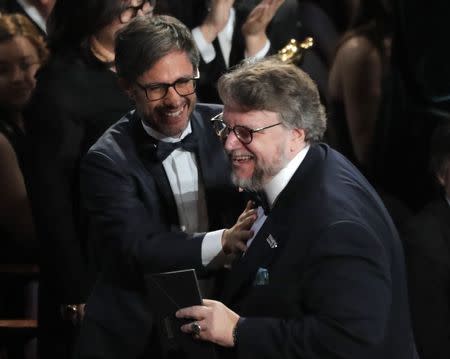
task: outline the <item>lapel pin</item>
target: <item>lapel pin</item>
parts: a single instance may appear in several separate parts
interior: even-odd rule
[[[278,245],[276,240],[275,240],[271,234],[268,234],[270,235],[266,238],[266,242],[269,244],[270,248],[277,248]]]

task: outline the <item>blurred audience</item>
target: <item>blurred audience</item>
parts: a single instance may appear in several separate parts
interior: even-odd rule
[[[46,26],[46,22],[56,1],[57,0],[0,0],[0,9],[7,13],[19,13],[24,15],[37,26],[42,35],[45,36],[47,32]]]
[[[431,168],[441,192],[438,198],[430,203],[416,216],[409,222],[403,234],[407,266],[411,309],[414,332],[418,351],[421,359],[450,359],[450,121],[436,129],[431,140]]]
[[[379,110],[383,80],[388,68],[390,41],[390,9],[384,0],[347,0],[350,17],[348,29],[338,43],[329,78],[329,87],[331,102],[329,122],[330,130],[329,136],[331,144],[351,160],[367,174],[371,161],[371,153],[374,141],[376,121],[379,115]]]
[[[2,14],[0,18],[0,196],[0,263],[13,265],[29,263],[33,264],[37,262],[37,243],[35,239],[32,215],[22,172],[24,143],[25,139],[22,111],[24,107],[29,100],[36,84],[35,75],[40,66],[46,61],[48,53],[45,43],[37,28],[24,16],[20,14]],[[16,279],[2,280],[0,300],[0,317],[5,318],[24,318],[33,312],[32,304],[36,295],[28,290],[28,281],[20,281]],[[10,359],[21,358],[24,354],[25,349],[21,343],[15,343],[8,341],[0,344]]]
[[[40,66],[46,61],[48,52],[43,39],[36,28],[25,16],[18,14],[5,15],[0,16],[0,164],[0,231],[2,241],[0,255],[0,262],[22,263],[36,260],[36,245],[34,237],[34,228],[27,194],[21,169],[22,165],[24,145],[24,127],[22,111],[29,100],[36,84],[35,75]]]
[[[450,12],[450,2],[433,0],[426,3],[420,0],[392,0],[394,15],[394,31],[392,43],[391,70],[385,85],[382,106],[382,114],[377,131],[376,157],[374,163],[377,180],[388,190],[403,200],[414,210],[420,209],[433,198],[434,182],[428,174],[427,167],[431,136],[434,130],[439,124],[450,120],[450,52],[445,44],[447,35],[450,31],[448,16]]]
[[[234,66],[246,57],[253,57],[261,58],[268,54],[271,48],[271,43],[267,35],[267,28],[284,0],[250,0],[246,1],[222,0],[210,0],[202,1],[188,0],[184,1],[172,0],[165,0],[161,7],[161,11],[177,18],[190,28],[201,55],[201,60],[199,68],[200,74],[197,90],[199,100],[203,102],[220,103],[216,85],[218,78],[230,67]]]
[[[41,358],[68,358],[71,354],[72,341],[77,335],[79,322],[83,315],[85,302],[95,277],[94,272],[88,265],[89,257],[87,249],[87,218],[81,214],[79,199],[79,163],[82,156],[105,130],[133,106],[118,84],[114,62],[114,37],[117,30],[123,27],[134,17],[152,13],[154,1],[134,0],[79,0],[75,1],[57,1],[48,21],[48,42],[52,53],[48,63],[39,73],[36,91],[25,113],[27,133],[26,178],[35,220],[37,237],[41,247],[41,270],[39,300],[39,349]]]

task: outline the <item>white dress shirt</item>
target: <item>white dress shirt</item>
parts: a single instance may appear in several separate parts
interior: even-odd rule
[[[197,163],[196,158],[194,153],[178,148],[173,151],[162,163],[170,184],[176,203],[180,226],[181,230],[188,233],[206,232],[208,228],[208,217],[204,186],[199,179]],[[221,241],[223,230],[218,230],[206,234],[202,243],[202,262],[206,267],[222,250]],[[169,142],[176,142],[180,141],[192,132],[190,123],[179,137],[168,137],[158,132],[142,121],[143,126],[146,132],[152,137],[160,141]]]
[[[301,164],[311,146],[307,145],[279,172],[273,177],[271,181],[266,184],[263,189],[266,195],[269,206],[272,208],[277,199],[279,195],[286,186],[298,168]],[[267,218],[263,211],[262,207],[258,207],[258,217],[254,224],[253,223],[252,230],[254,231],[254,235],[247,243],[247,249],[251,244],[252,242],[264,223]]]
[[[227,68],[229,67],[229,59],[231,51],[233,34],[235,29],[235,23],[236,13],[234,8],[231,8],[227,23],[223,30],[218,35],[218,39],[221,51]],[[207,42],[202,33],[199,26],[192,30],[192,35],[204,62],[208,64],[214,60],[216,56],[216,52],[212,43]],[[270,41],[267,41],[264,47],[256,54],[253,57],[257,59],[263,58],[268,52],[270,48]],[[245,57],[249,57],[246,54]]]
[[[40,29],[46,33],[46,21],[42,15],[39,12],[36,7],[29,3],[28,1],[24,0],[17,0],[17,3],[23,8],[25,12],[37,25]]]

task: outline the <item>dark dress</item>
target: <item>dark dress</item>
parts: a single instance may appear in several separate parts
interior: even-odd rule
[[[28,247],[24,247],[24,243],[17,243],[5,229],[0,227],[0,238],[1,242],[0,251],[0,263],[4,264],[7,263],[29,263],[34,261],[35,253],[35,248],[31,245]],[[14,122],[9,120],[7,114],[0,109],[0,134],[4,135],[11,145],[18,159],[20,167],[22,161],[24,145],[24,133]]]
[[[403,234],[408,275],[408,280],[413,328],[418,351],[421,359],[439,359],[450,358],[450,206],[444,198],[432,202],[409,222]]]
[[[121,118],[132,106],[125,94],[118,85],[117,76],[96,59],[88,50],[77,52],[69,52],[54,55],[46,66],[39,72],[36,90],[30,104],[25,113],[27,136],[27,147],[25,159],[26,180],[36,225],[37,236],[42,252],[40,263],[41,270],[39,312],[41,357],[68,357],[69,353],[64,342],[71,334],[64,335],[64,324],[61,320],[60,304],[78,304],[86,301],[94,276],[87,266],[88,256],[85,245],[88,240],[85,229],[86,221],[81,214],[79,196],[79,164],[82,157],[101,134],[112,124]]]

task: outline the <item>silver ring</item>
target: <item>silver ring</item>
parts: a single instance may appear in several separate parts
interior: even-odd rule
[[[196,336],[200,335],[201,329],[201,327],[199,323],[197,322],[193,322],[191,325],[192,334],[195,336]]]

